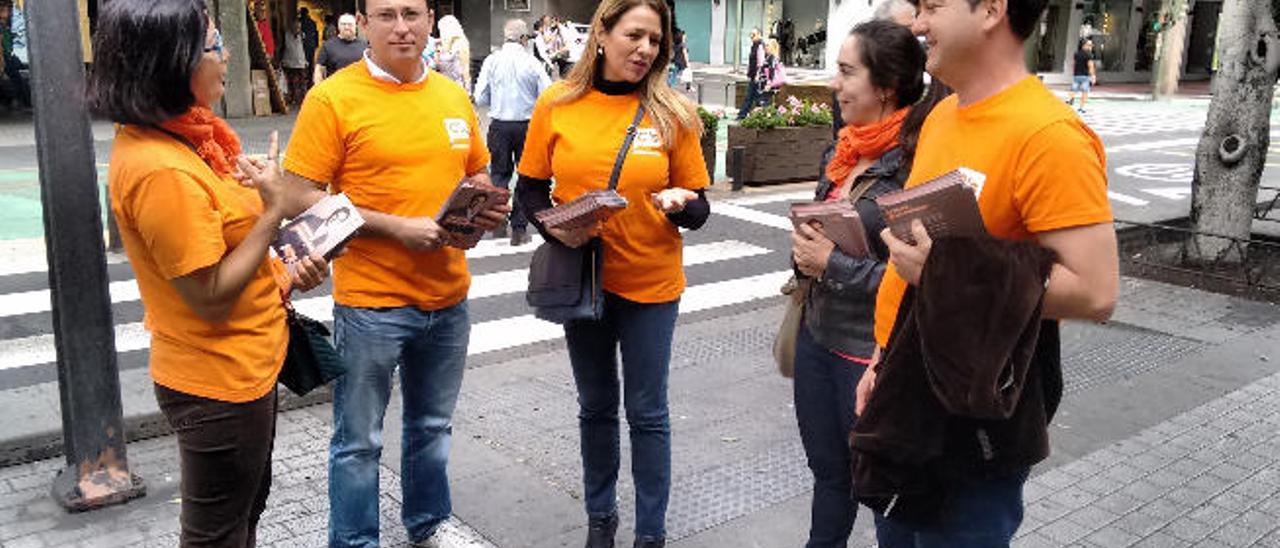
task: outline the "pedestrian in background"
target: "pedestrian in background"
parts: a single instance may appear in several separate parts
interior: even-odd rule
[[[488,114],[490,121],[487,138],[491,161],[490,166],[491,177],[496,187],[508,188],[524,147],[526,135],[534,106],[539,96],[551,83],[543,65],[527,51],[528,27],[521,19],[507,20],[504,26],[504,44],[500,50],[488,56],[484,61],[478,78],[474,97],[477,105],[489,107]],[[511,245],[518,246],[529,242],[531,238],[527,232],[527,221],[517,200],[509,219]],[[499,227],[500,237],[503,229]]]
[[[882,231],[891,256],[877,295],[875,330],[877,353],[857,386],[858,423],[852,440],[855,453],[864,452],[860,440],[894,432],[918,432],[917,425],[946,428],[936,446],[922,447],[914,436],[864,462],[868,477],[878,468],[900,479],[902,470],[913,470],[897,497],[881,492],[876,516],[877,542],[884,548],[915,547],[1009,546],[1024,517],[1023,489],[1032,465],[1049,454],[1048,426],[1062,393],[1060,353],[1058,319],[1106,320],[1114,308],[1119,285],[1117,244],[1107,192],[1104,148],[1099,138],[1025,66],[1025,41],[1036,31],[1046,4],[1041,0],[985,3],[975,10],[964,3],[923,3],[911,29],[928,40],[926,70],[956,92],[939,103],[925,120],[906,189],[964,167],[985,175],[976,201],[987,233],[995,238],[933,238],[920,222],[912,223],[913,244]],[[955,380],[958,351],[1028,352],[1026,383],[1011,379],[998,390],[1019,395],[1009,420],[960,414],[933,415],[942,402],[907,401],[879,395],[885,388],[903,388],[905,378],[937,397],[918,375],[924,365],[920,313],[931,293],[961,300],[971,295],[1008,295],[1010,300],[957,308],[954,301],[932,303],[949,310],[963,310],[943,318],[952,339],[982,343],[935,346],[934,352],[948,352],[929,365]],[[1035,312],[1013,331],[990,328],[987,320],[1018,300],[1032,302]],[[928,462],[913,461],[891,470],[894,458],[920,455],[921,450],[942,455]],[[901,313],[914,315],[912,321],[898,322],[899,307],[907,308],[908,287],[916,304]],[[928,261],[952,259],[941,270],[928,271]],[[974,400],[987,400],[986,390],[973,392]],[[879,423],[879,431],[860,432],[866,425]],[[983,288],[980,278],[999,281]],[[1010,288],[1015,283],[1033,296]],[[928,484],[927,494],[915,489]],[[927,274],[932,285],[920,283]]]
[[[308,63],[309,74],[313,70],[312,65],[314,64],[316,52],[319,48],[321,42],[319,33],[316,23],[312,18],[308,8],[303,7],[298,9],[298,21],[300,22],[303,36],[304,49]]]
[[[568,322],[564,328],[578,396],[588,548],[612,547],[618,523],[616,487],[620,458],[618,406],[622,400],[630,430],[632,474],[635,486],[635,548],[663,547],[671,476],[671,444],[667,392],[672,339],[681,294],[685,286],[680,228],[697,229],[706,221],[710,208],[702,192],[709,182],[699,143],[701,124],[693,104],[664,82],[671,53],[671,15],[664,0],[604,0],[595,11],[584,56],[565,80],[545,91],[535,107],[519,169],[518,202],[547,241],[569,246],[603,245],[603,319]],[[642,106],[642,115],[615,189],[630,203],[604,223],[575,230],[548,229],[532,219],[536,212],[607,186],[607,177],[628,131]],[[621,387],[617,358],[621,354]]]
[[[87,89],[92,110],[118,124],[108,171],[111,203],[129,260],[135,272],[151,338],[149,364],[158,406],[177,436],[181,474],[180,547],[255,546],[257,524],[268,498],[277,405],[276,382],[285,358],[289,334],[281,292],[314,288],[327,276],[327,265],[320,256],[304,257],[292,276],[266,252],[281,222],[306,207],[278,175],[274,134],[266,162],[252,163],[242,157],[238,136],[211,109],[222,97],[227,58],[219,32],[201,0],[115,0],[104,6],[94,38],[94,66]],[[261,171],[252,181],[237,179]]]
[[[888,21],[871,21],[857,25],[843,42],[837,60],[837,73],[830,82],[843,123],[832,160],[825,167],[814,197],[817,202],[847,201],[853,204],[870,245],[868,256],[851,256],[838,249],[821,226],[802,224],[793,231],[793,263],[806,290],[795,355],[794,388],[795,410],[804,449],[814,481],[807,548],[845,547],[856,518],[857,502],[854,496],[848,435],[856,419],[854,390],[874,351],[873,323],[876,292],[889,254],[878,234],[886,225],[874,198],[900,189],[906,178],[919,129],[934,103],[921,100],[926,88],[923,79],[925,53],[908,28]]]
[[[439,39],[435,56],[436,64],[436,70],[456,82],[469,92],[471,88],[470,60],[471,56],[469,42],[465,35],[464,30],[459,20],[451,14],[442,18],[439,22]]]
[[[337,34],[323,44],[317,58],[312,82],[317,85],[326,78],[334,74],[338,71],[362,59],[368,46],[365,40],[358,37],[356,32],[357,20],[353,14],[342,14],[338,19],[337,25],[338,29]]]
[[[447,470],[453,415],[465,367],[470,330],[467,294],[471,282],[463,249],[444,247],[445,233],[433,219],[464,177],[485,185],[488,157],[469,96],[444,76],[427,68],[421,56],[435,15],[424,0],[368,0],[364,26],[370,44],[365,58],[311,89],[299,113],[286,154],[286,176],[304,184],[346,194],[366,221],[361,233],[347,244],[346,253],[334,261],[334,341],[348,371],[333,384],[333,432],[329,452],[329,545],[336,548],[378,546],[381,517],[379,509],[383,420],[397,371],[402,403],[401,485],[402,521],[412,544],[435,547],[437,530],[451,515],[452,507]],[[511,211],[506,204],[473,217],[480,230],[491,230]]]
[[[765,106],[773,104],[775,96],[787,82],[785,67],[782,63],[778,41],[770,38],[766,43],[765,49],[766,53],[765,60],[761,69],[760,77],[761,85],[761,96],[760,103]]]
[[[281,65],[285,73],[289,92],[289,100],[296,105],[300,105],[308,88],[307,59],[303,43],[303,38],[300,22],[294,21],[289,30],[285,33],[281,51]]]
[[[761,91],[760,72],[765,56],[764,47],[759,29],[753,29],[750,34],[751,44],[748,55],[747,66],[747,91],[737,117],[740,120],[746,117],[752,110],[758,106]]]
[[[1096,69],[1093,54],[1093,41],[1089,38],[1082,38],[1073,57],[1073,77],[1070,94],[1068,100],[1068,104],[1074,104],[1078,93],[1080,98],[1077,110],[1083,114],[1092,85],[1096,84]]]
[[[680,81],[682,72],[687,69],[689,65],[686,38],[684,31],[680,29],[675,29],[672,44],[673,55],[670,70],[668,77],[668,84],[672,87],[676,87]]]

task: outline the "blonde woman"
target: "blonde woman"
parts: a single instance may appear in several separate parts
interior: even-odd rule
[[[665,518],[671,482],[671,447],[667,400],[667,386],[672,337],[685,281],[681,255],[683,246],[679,228],[699,229],[711,212],[702,191],[709,183],[699,144],[701,124],[693,105],[664,81],[671,54],[671,15],[664,0],[604,0],[595,12],[584,54],[565,80],[555,83],[541,96],[533,112],[519,169],[517,199],[546,240],[571,247],[598,245],[603,249],[604,318],[566,323],[566,338],[578,393],[585,508],[589,521],[587,548],[612,548],[618,523],[616,489],[620,457],[618,406],[623,401],[630,431],[632,472],[635,488],[635,547],[654,548],[665,545]],[[543,227],[532,213],[606,187],[617,154],[632,123],[636,123],[635,138],[623,163],[616,190],[629,201],[628,207],[601,224],[569,231]]]
[[[470,47],[462,26],[456,17],[449,15],[440,19],[438,26],[440,36],[435,54],[435,67],[437,71],[462,85],[469,93],[471,89],[470,64]]]

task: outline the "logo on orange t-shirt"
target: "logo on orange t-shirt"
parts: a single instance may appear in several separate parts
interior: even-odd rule
[[[470,127],[466,120],[458,118],[445,118],[443,122],[452,147],[456,149],[469,149],[471,145]]]
[[[657,128],[638,128],[632,145],[633,147],[632,152],[637,155],[662,156],[663,142]]]

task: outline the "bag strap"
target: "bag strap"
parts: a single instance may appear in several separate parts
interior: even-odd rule
[[[872,187],[877,180],[877,177],[866,177],[859,181],[855,187],[851,189],[845,199],[851,203],[855,203]]]
[[[632,122],[626,131],[626,135],[622,146],[616,158],[610,178],[608,188],[610,191],[616,188],[622,167],[639,125],[645,113],[645,108],[642,102],[638,107],[636,113]]]

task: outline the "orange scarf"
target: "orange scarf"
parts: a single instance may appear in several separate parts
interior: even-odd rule
[[[235,172],[235,158],[241,154],[241,144],[239,138],[228,124],[207,107],[194,106],[185,113],[160,123],[162,128],[182,137],[194,147],[196,153],[219,175],[228,176]]]
[[[833,183],[833,190],[844,184],[861,158],[877,158],[898,144],[900,130],[909,108],[905,107],[894,112],[889,116],[877,122],[861,126],[845,126],[840,130],[835,152],[827,167],[826,174]]]

